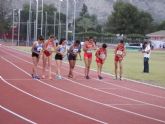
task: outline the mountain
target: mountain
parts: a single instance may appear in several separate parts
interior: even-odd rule
[[[108,16],[111,15],[111,14],[113,10],[113,4],[118,0],[75,0],[77,1],[76,3],[77,7],[76,12],[76,16],[78,16],[78,15],[81,10],[82,6],[85,3],[87,5],[89,13],[97,15],[98,19],[100,23],[104,23],[107,19]],[[159,22],[163,20],[165,20],[165,0],[123,0],[121,1],[128,2],[129,2],[136,6],[139,10],[142,10],[150,13],[154,19],[155,22]],[[30,0],[11,0],[12,6],[14,9],[17,8],[21,8],[24,3],[29,3]],[[69,18],[71,19],[73,18],[74,0],[68,0],[69,1]],[[55,8],[59,8],[59,4],[60,0],[44,0],[44,3],[47,4],[53,4],[57,7]],[[63,0],[61,3],[61,10],[64,14],[66,11],[66,0]],[[35,2],[36,0],[31,0],[33,4],[34,6],[36,2]],[[41,1],[43,0],[38,0],[41,6]]]

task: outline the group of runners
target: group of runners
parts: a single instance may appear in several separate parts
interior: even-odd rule
[[[81,50],[82,49],[84,53],[84,57],[83,55],[85,65],[84,74],[84,75],[86,79],[90,79],[90,78],[89,74],[93,56],[92,54],[95,53],[95,55],[97,66],[97,73],[98,79],[103,79],[102,74],[101,76],[102,68],[104,63],[107,58],[107,44],[103,43],[100,48],[97,46],[95,41],[93,37],[86,38],[82,47],[81,49],[81,42],[78,40],[74,41],[74,42],[68,49],[67,47],[67,43],[66,39],[62,38],[58,43],[55,42],[56,38],[55,36],[50,36],[49,39],[45,40],[42,36],[39,36],[37,41],[34,41],[32,47],[31,52],[32,50],[32,59],[33,63],[32,72],[32,78],[35,79],[41,79],[39,78],[45,79],[48,75],[48,79],[53,79],[51,74],[52,66],[51,68],[52,63],[52,59],[53,53],[55,53],[54,60],[55,58],[56,69],[56,73],[55,78],[59,80],[63,79],[62,78],[61,73],[62,61],[65,56],[67,56],[69,64],[68,74],[68,78],[73,78],[73,72],[76,62],[78,54],[80,54]],[[114,53],[115,72],[115,76],[114,79],[118,79],[118,67],[119,69],[119,79],[122,80],[122,61],[124,57],[126,54],[126,52],[123,40],[120,40],[120,42],[116,47]],[[40,59],[42,59],[43,64],[42,65],[42,77],[38,76],[38,71],[37,67]],[[46,68],[48,68],[48,73],[46,73]]]

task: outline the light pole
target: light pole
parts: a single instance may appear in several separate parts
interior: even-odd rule
[[[16,9],[13,9],[13,20],[12,33],[12,45],[13,47],[14,37],[14,27],[15,21],[14,23],[15,19],[15,14],[14,16],[15,12]]]
[[[27,41],[26,42],[26,46],[29,46],[29,20],[27,20],[27,39],[26,37]]]
[[[33,40],[35,40],[36,32],[35,28],[36,30],[36,20],[34,20],[34,28],[33,26],[34,30],[34,36]]]
[[[59,20],[58,33],[58,38],[60,41],[61,37],[61,20],[60,18],[61,14],[60,16],[61,10],[61,2],[64,0],[60,0],[59,3]]]
[[[29,47],[29,42],[31,39],[31,4],[32,4],[31,0],[30,0],[29,7],[29,24],[28,28],[29,26],[28,34],[29,36],[28,41],[28,45]]]
[[[55,35],[55,31],[56,27],[55,29],[56,25],[56,12],[54,12],[54,37]]]
[[[42,4],[41,17],[41,36],[43,33],[43,0],[42,0]]]
[[[73,24],[74,22],[73,27],[73,41],[75,41],[75,27],[76,15],[76,0],[74,0],[74,17]]]
[[[66,14],[66,41],[68,41],[68,9],[69,7],[68,0],[67,1]]]
[[[21,10],[23,9],[19,9],[18,12],[18,17],[19,15],[18,19],[19,17],[18,26],[18,47],[20,44],[20,20]]]
[[[37,41],[38,28],[38,0],[36,0],[36,28],[35,29],[36,31],[35,36],[36,34],[35,38]]]
[[[45,40],[47,36],[47,12],[45,12],[45,19],[46,17],[45,22]]]

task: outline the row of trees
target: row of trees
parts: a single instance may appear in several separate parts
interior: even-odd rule
[[[146,34],[154,31],[161,30],[165,30],[165,20],[163,21],[159,24],[155,23],[151,15],[151,14],[148,13],[143,11],[138,10],[138,8],[129,3],[121,2],[123,1],[119,1],[114,4],[113,9],[114,9],[112,13],[108,18],[105,24],[100,25],[97,23],[97,19],[95,15],[89,15],[88,10],[86,5],[83,5],[82,12],[81,11],[80,16],[77,20],[76,26],[77,28],[78,36],[86,36],[86,34],[91,34],[92,35],[100,38],[101,37],[112,37],[117,36],[112,34],[126,34],[128,38],[134,40],[136,43],[136,41],[140,41],[146,38],[145,35]],[[106,35],[109,34],[111,35]]]
[[[105,24],[99,24],[97,20],[97,16],[95,15],[91,15],[89,14],[87,6],[84,4],[80,13],[79,12],[79,17],[76,18],[76,36],[80,37],[85,36],[88,34],[98,37],[109,37],[115,36],[112,34],[135,34],[133,35],[128,35],[130,36],[137,37],[141,37],[145,35],[146,33],[153,32],[153,31],[165,29],[165,21],[159,24],[156,24],[153,20],[152,16],[148,13],[143,11],[138,10],[137,7],[133,6],[132,4],[119,1],[115,3],[113,7],[114,9],[112,13],[108,18]],[[2,1],[1,0],[2,4],[0,4],[0,17],[1,15],[0,22],[0,32],[1,34],[6,32],[11,26],[12,25],[12,21],[8,21],[13,19],[11,14],[10,17],[8,13],[10,8],[8,6],[8,8],[3,4],[6,3]],[[47,30],[46,34],[49,35],[53,33],[53,25],[50,25],[54,23],[54,12],[56,12],[56,16],[57,20],[56,19],[56,24],[58,24],[58,21],[59,13],[56,8],[52,5],[44,5],[44,18],[45,16],[45,12],[49,13],[48,14],[48,22]],[[27,22],[27,21],[29,17],[29,5],[25,4],[22,11],[21,12],[21,22]],[[26,24],[23,25],[25,26],[21,26],[21,31],[23,36],[26,37]],[[65,14],[60,13],[61,17],[61,23],[65,25],[65,21],[66,17]],[[32,21],[36,20],[35,19],[35,13],[36,12],[32,13]],[[66,26],[62,26],[62,30],[64,31]],[[69,27],[71,31],[73,26],[69,26]],[[56,28],[56,35],[58,32],[58,28]],[[44,25],[45,23],[45,17],[44,19]],[[45,24],[43,27],[45,28]],[[58,27],[58,25],[55,26]],[[40,19],[40,14],[39,17]],[[33,22],[32,25],[33,27]]]
[[[8,1],[4,2],[3,0],[0,0],[0,34],[4,33],[8,30],[10,23],[9,19],[10,21],[10,15],[9,17],[8,13],[10,10],[9,6],[6,5],[10,5],[8,4],[12,1]]]

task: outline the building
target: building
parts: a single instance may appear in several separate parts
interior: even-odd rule
[[[161,48],[165,47],[165,30],[159,30],[161,31],[154,32],[146,35],[148,38],[149,36],[149,39],[152,43],[155,49],[156,48]]]

